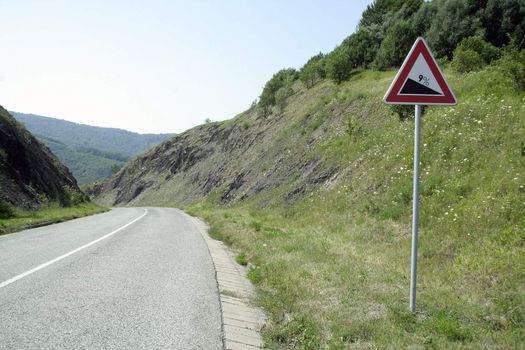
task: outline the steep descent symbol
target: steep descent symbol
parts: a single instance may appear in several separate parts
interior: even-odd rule
[[[428,104],[447,105],[456,104],[456,100],[451,90],[445,80],[423,38],[418,38],[414,44],[397,75],[384,98],[384,102],[388,104]]]

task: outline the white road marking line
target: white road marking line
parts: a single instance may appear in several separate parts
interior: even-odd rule
[[[147,209],[144,209],[144,213],[139,217],[126,224],[115,230],[97,239],[84,245],[69,252],[49,261],[35,267],[25,272],[5,281],[0,284],[0,289],[12,283],[38,271],[61,260],[67,257],[93,245],[107,238],[124,229],[143,218],[143,217],[147,215],[148,211]]]

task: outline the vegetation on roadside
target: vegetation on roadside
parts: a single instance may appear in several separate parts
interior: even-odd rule
[[[522,1],[412,0],[375,0],[364,13],[357,31],[331,52],[314,56],[298,71],[292,68],[279,71],[267,82],[256,105],[234,119],[194,128],[126,166],[117,181],[108,182],[104,199],[117,203],[185,205],[185,209],[211,223],[210,235],[233,246],[239,253],[237,261],[250,267],[248,277],[257,287],[257,301],[270,315],[264,334],[269,349],[421,348],[436,349],[521,348],[525,342],[525,163],[525,6]],[[418,35],[426,37],[459,101],[457,106],[425,108],[422,132],[418,309],[414,315],[408,311],[413,154],[413,106],[389,107],[382,104],[382,98],[403,58]]]
[[[69,220],[99,213],[105,212],[109,209],[90,202],[85,202],[66,207],[56,204],[49,203],[38,210],[23,210],[9,206],[7,204],[0,202],[0,235],[18,231],[25,229]]]
[[[451,107],[428,107],[425,113],[422,134],[421,221],[418,291],[418,311],[414,316],[408,310],[408,292],[412,182],[412,119],[400,119],[381,104],[381,98],[395,72],[364,72],[333,88],[327,97],[317,96],[333,110],[347,110],[348,128],[342,133],[333,133],[317,150],[328,164],[350,164],[332,185],[307,193],[295,203],[284,200],[294,181],[236,204],[216,206],[213,198],[186,207],[191,213],[204,217],[211,225],[213,234],[243,252],[241,261],[252,267],[248,277],[258,288],[257,302],[270,313],[270,322],[263,332],[269,348],[338,349],[350,347],[385,348],[516,348],[525,341],[524,251],[525,247],[525,94],[500,61],[468,73],[447,71],[447,77],[459,99],[459,105]],[[284,110],[293,129],[285,131],[292,139],[294,132],[307,138],[315,129],[303,131],[294,126],[294,111]],[[322,128],[329,123],[329,117],[316,128]]]

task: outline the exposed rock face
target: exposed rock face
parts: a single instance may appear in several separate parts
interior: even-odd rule
[[[266,117],[260,116],[257,110],[253,108],[226,122],[204,124],[167,140],[150,151],[127,163],[120,171],[107,181],[92,187],[88,192],[97,202],[107,205],[154,205],[186,203],[208,197],[219,203],[230,203],[248,199],[258,195],[265,195],[263,202],[271,203],[276,195],[282,200],[293,201],[313,189],[321,187],[337,176],[339,164],[331,164],[323,160],[318,148],[327,138],[336,135],[337,130],[344,130],[346,110],[332,110],[328,119],[325,115],[310,115],[319,109],[319,96],[331,93],[330,87],[321,87],[315,91],[308,91],[297,87],[284,112],[276,112]],[[316,99],[308,95],[316,93]]]
[[[39,142],[0,105],[0,201],[19,208],[28,209],[34,209],[48,201],[56,201],[64,205],[70,205],[72,200],[87,200],[86,196],[79,189],[75,179],[66,167],[43,145]]]

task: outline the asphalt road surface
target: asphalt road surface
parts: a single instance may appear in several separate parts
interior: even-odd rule
[[[0,237],[0,349],[223,349],[219,298],[213,265],[206,244],[189,218],[176,210],[164,208],[117,208],[109,212],[50,226],[25,231]]]

